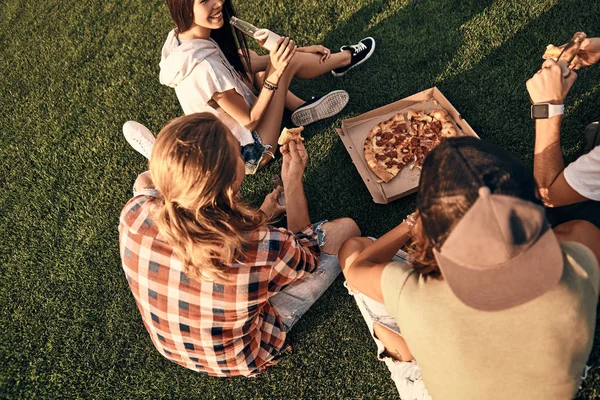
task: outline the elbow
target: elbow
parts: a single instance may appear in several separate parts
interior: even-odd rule
[[[251,131],[253,131],[257,128],[261,121],[259,120],[254,120],[250,118],[243,124],[245,128]]]
[[[555,200],[549,188],[544,188],[540,187],[539,190],[539,196],[545,206],[551,208],[559,206],[555,204]]]

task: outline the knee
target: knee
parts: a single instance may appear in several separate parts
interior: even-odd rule
[[[338,254],[338,258],[344,274],[348,267],[356,258],[358,254],[364,247],[363,242],[360,237],[350,237],[344,241],[339,250]]]
[[[344,232],[347,239],[348,238],[357,237],[361,235],[360,229],[355,221],[351,218],[340,218],[335,221],[340,225],[340,231]]]

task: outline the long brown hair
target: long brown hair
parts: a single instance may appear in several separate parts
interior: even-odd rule
[[[415,268],[423,275],[442,277],[433,253],[433,248],[440,249],[456,225],[468,211],[478,197],[478,191],[483,185],[494,193],[516,197],[541,205],[537,195],[537,188],[532,171],[508,152],[490,142],[471,137],[448,138],[431,151],[425,159],[421,173],[417,198],[418,217],[413,230],[413,241],[411,254],[415,260]]]
[[[417,212],[415,223],[411,231],[412,233],[411,241],[408,248],[409,255],[413,258],[413,268],[423,276],[438,279],[442,279],[441,271],[438,266],[433,253],[433,246],[431,242],[424,231],[422,221]]]
[[[225,125],[210,113],[196,113],[175,119],[161,130],[154,145],[149,165],[153,181],[163,200],[159,202],[152,219],[157,222],[161,235],[173,246],[184,265],[185,273],[193,279],[226,282],[228,265],[242,257],[241,250],[248,243],[247,234],[266,223],[265,215],[240,201],[235,187],[237,162],[240,157],[239,147],[232,145],[233,135]]]
[[[237,16],[234,8],[230,0],[223,0],[223,6],[222,10],[223,14],[224,24],[220,29],[212,29],[210,36],[218,45],[223,52],[229,62],[239,74],[243,80],[248,80],[248,74],[252,75],[249,50],[245,35],[231,26],[229,22],[232,16]],[[166,0],[172,18],[176,25],[178,33],[183,33],[191,28],[194,20],[193,11],[195,0]]]

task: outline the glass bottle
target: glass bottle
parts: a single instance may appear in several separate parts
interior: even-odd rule
[[[280,36],[273,32],[267,29],[260,29],[253,25],[236,17],[231,17],[230,24],[245,34],[251,37],[257,41],[262,47],[269,51],[276,47],[277,42],[280,38]]]

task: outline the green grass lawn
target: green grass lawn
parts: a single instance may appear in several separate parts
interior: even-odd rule
[[[346,295],[340,278],[288,337],[295,350],[276,367],[254,379],[219,379],[199,375],[167,361],[155,351],[143,326],[120,265],[117,229],[119,212],[129,197],[135,176],[146,168],[146,161],[128,146],[121,134],[122,123],[133,118],[156,132],[167,122],[182,113],[173,90],[158,83],[160,49],[172,23],[163,0],[86,1],[52,0],[41,2],[2,0],[0,7],[0,343],[0,398],[394,398],[397,394],[385,366],[375,360],[375,348],[352,298]],[[377,50],[369,61],[342,78],[328,76],[293,83],[293,90],[305,98],[344,88],[351,95],[350,105],[336,118],[316,123],[305,130],[310,158],[305,181],[312,220],[348,216],[355,219],[365,234],[379,236],[394,226],[416,206],[414,194],[388,205],[375,205],[335,131],[342,120],[437,85],[481,137],[497,143],[531,165],[534,134],[525,82],[540,66],[546,44],[566,42],[577,29],[600,36],[600,2],[587,0],[404,0],[337,0],[257,0],[237,2],[239,16],[294,38],[299,45],[321,43],[333,49],[371,35],[377,40]],[[600,115],[600,68],[583,69],[568,99],[562,140],[566,161],[572,161],[583,150],[583,127]],[[243,196],[257,204],[271,188],[270,177],[278,172],[280,160],[244,182]],[[590,362],[594,367],[578,398],[600,398],[600,345],[595,344]]]

